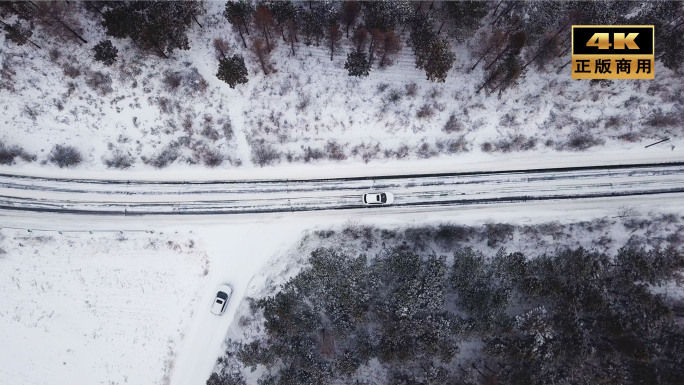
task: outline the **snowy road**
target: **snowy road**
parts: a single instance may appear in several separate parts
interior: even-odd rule
[[[395,194],[395,206],[428,206],[558,199],[566,199],[672,193],[684,193],[684,163],[609,166],[450,174],[403,175],[367,178],[344,178],[336,179],[190,182],[144,182],[41,178],[0,174],[0,209],[66,213],[127,215],[222,214],[350,209],[364,207],[360,197],[366,191],[389,191]]]

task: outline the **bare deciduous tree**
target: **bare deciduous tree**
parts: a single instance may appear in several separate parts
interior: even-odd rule
[[[368,30],[364,27],[360,27],[355,30],[351,41],[355,44],[357,52],[361,52],[365,50],[365,46],[368,40],[369,34]]]
[[[349,32],[350,26],[354,24],[359,15],[361,8],[358,2],[354,1],[345,1],[342,5],[341,20],[345,26],[346,32],[346,37],[349,38]]]
[[[257,38],[251,39],[251,51],[256,59],[259,63],[264,74],[264,75],[268,75],[274,70],[270,61],[270,52],[267,47],[263,39]]]
[[[271,41],[271,30],[274,25],[273,18],[272,14],[267,7],[263,6],[259,6],[256,10],[254,17],[254,24],[256,28],[260,31],[262,37],[265,41],[266,47],[271,52],[273,48]]]
[[[385,67],[392,64],[392,58],[395,54],[399,52],[401,48],[401,43],[398,35],[394,31],[390,30],[390,31],[385,32],[382,40],[378,47],[380,54],[380,60],[379,64],[381,68]]]
[[[378,44],[380,44],[384,38],[384,34],[382,30],[375,28],[371,30],[370,36],[369,49],[369,54],[368,58],[370,67],[372,66],[374,55],[377,48]]]
[[[295,20],[288,20],[286,23],[285,35],[290,45],[290,49],[294,57],[296,54],[295,47],[295,43],[298,41],[297,36],[297,26],[294,21]]]
[[[527,37],[526,33],[524,31],[520,30],[508,36],[507,43],[504,49],[483,69],[488,70],[492,66],[497,63],[500,58],[506,54],[509,53],[514,55],[518,55],[525,44]]]
[[[280,29],[283,40],[287,42],[285,34],[285,30],[289,21],[295,22],[295,17],[296,11],[295,7],[291,1],[274,1],[267,4],[269,8]]]
[[[330,50],[330,59],[332,62],[335,51],[339,49],[340,41],[342,34],[340,30],[340,25],[337,23],[332,23],[327,29],[327,40],[328,46]]]
[[[227,57],[228,51],[230,50],[230,46],[228,42],[224,39],[220,38],[216,38],[215,40],[214,38],[213,44],[217,54],[221,56],[218,57],[221,58],[226,59]]]
[[[75,13],[72,9],[69,9],[70,5],[59,1],[39,2],[27,1],[36,11],[35,13],[43,24],[50,26],[57,25],[62,29],[75,37],[81,43],[87,44],[87,41],[81,35],[82,31],[80,29],[77,20],[72,20]]]
[[[223,15],[233,26],[237,30],[245,48],[248,48],[243,34],[243,28],[247,35],[249,35],[249,31],[247,22],[254,11],[253,6],[247,1],[241,0],[236,2],[230,1],[227,2]]]
[[[18,45],[23,45],[28,42],[36,48],[41,49],[39,45],[30,39],[32,35],[32,30],[28,26],[24,27],[20,21],[18,20],[12,25],[6,23],[1,20],[0,19],[0,23],[4,28],[7,34],[7,39],[14,42]]]
[[[476,46],[480,47],[478,60],[475,63],[470,69],[470,71],[474,70],[480,62],[490,55],[494,52],[499,50],[506,43],[507,35],[498,29],[494,29],[492,32],[480,38],[479,44]]]
[[[557,57],[561,51],[561,39],[558,34],[548,34],[545,38],[541,40],[537,48],[537,52],[529,58],[528,62],[523,66],[523,70],[529,65],[533,63],[540,69],[544,69],[548,63]]]

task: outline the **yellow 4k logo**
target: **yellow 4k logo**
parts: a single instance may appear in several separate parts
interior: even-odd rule
[[[613,33],[613,38],[614,46],[613,49],[625,49],[625,45],[629,49],[640,49],[634,41],[638,34],[639,33],[630,33],[626,35],[625,33]],[[585,45],[589,47],[596,47],[599,49],[609,49],[613,46],[610,42],[610,33],[594,33],[593,35]]]
[[[654,53],[654,25],[573,25],[571,31],[571,45],[572,57],[571,62],[573,79],[654,79],[655,58]]]

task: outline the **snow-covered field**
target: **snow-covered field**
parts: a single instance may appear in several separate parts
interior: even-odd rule
[[[621,80],[602,85],[570,79],[570,72],[540,72],[530,66],[520,83],[500,96],[474,92],[484,78],[481,67],[468,71],[475,59],[469,56],[476,39],[453,47],[458,58],[445,83],[428,83],[423,72],[414,68],[414,58],[403,34],[404,46],[393,65],[384,69],[374,68],[367,79],[349,78],[342,65],[352,46],[344,37],[341,51],[331,62],[325,47],[299,45],[297,56],[291,56],[282,40],[272,55],[277,72],[264,76],[221,14],[224,1],[206,1],[207,14],[201,17],[203,29],[193,25],[189,33],[191,50],[175,52],[169,60],[138,51],[127,39],[112,39],[119,50],[119,60],[110,68],[92,60],[92,45],[106,37],[93,19],[77,9],[72,17],[74,23],[82,26],[88,45],[55,38],[37,27],[33,37],[46,47],[40,50],[3,41],[0,59],[4,76],[0,90],[0,139],[7,145],[19,145],[43,163],[55,144],[71,144],[80,150],[85,160],[78,168],[99,171],[106,169],[104,162],[119,156],[130,156],[134,170],[150,170],[166,159],[173,170],[189,162],[195,170],[217,153],[224,161],[218,169],[252,168],[256,148],[273,154],[273,164],[330,163],[346,165],[439,157],[452,163],[460,163],[464,154],[485,154],[480,147],[489,142],[494,150],[516,150],[534,145],[527,155],[564,153],[583,140],[595,140],[596,148],[628,153],[667,136],[672,140],[660,147],[680,152],[681,129],[676,122],[682,115],[682,78],[657,64],[655,80]],[[218,64],[212,42],[217,36],[228,40],[232,51],[246,56],[250,82],[232,89],[215,77]],[[443,128],[452,114],[459,128],[447,133]],[[15,171],[26,166],[24,161],[7,169]]]
[[[3,347],[0,357],[0,382],[6,384],[35,384],[56,383],[89,384],[158,383],[170,374],[177,348],[205,280],[209,265],[207,256],[191,234],[149,234],[145,232],[72,233],[36,232],[3,229],[0,238],[0,269],[2,277],[0,288],[0,343]]]

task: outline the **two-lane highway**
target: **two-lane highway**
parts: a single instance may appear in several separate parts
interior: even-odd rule
[[[684,163],[612,166],[462,173],[385,176],[369,178],[240,181],[166,182],[63,179],[0,174],[0,209],[92,214],[131,215],[220,214],[352,209],[364,208],[360,195],[369,191],[389,191],[395,194],[394,206],[429,206],[559,199],[565,199],[674,193],[684,193]]]

